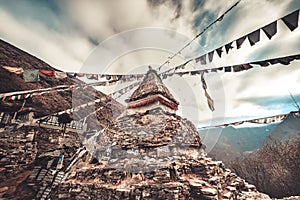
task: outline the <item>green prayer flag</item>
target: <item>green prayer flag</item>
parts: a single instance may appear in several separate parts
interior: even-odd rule
[[[38,82],[40,80],[39,77],[39,70],[33,69],[24,69],[23,76],[24,81],[27,82]]]

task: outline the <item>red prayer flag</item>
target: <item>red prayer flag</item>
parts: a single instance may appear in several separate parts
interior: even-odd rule
[[[44,75],[55,77],[55,71],[49,70],[39,70],[40,73]]]

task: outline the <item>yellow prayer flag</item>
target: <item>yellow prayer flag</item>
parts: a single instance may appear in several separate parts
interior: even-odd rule
[[[19,75],[23,73],[23,68],[17,67],[3,66],[3,68],[12,73],[18,74]]]

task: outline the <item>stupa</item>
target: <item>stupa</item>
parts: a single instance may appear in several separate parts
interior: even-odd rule
[[[138,87],[127,101],[128,104],[127,109],[129,113],[135,113],[137,112],[142,113],[156,108],[160,108],[167,112],[172,113],[177,113],[179,103],[173,96],[167,88],[163,83],[161,79],[153,69],[149,65],[149,70],[143,81],[139,87]]]
[[[223,199],[270,199],[268,196],[257,191],[254,185],[249,184],[225,167],[221,161],[214,161],[206,156],[198,133],[194,125],[188,120],[176,115],[179,103],[163,83],[156,71],[150,68],[139,87],[133,93],[128,100],[127,112],[106,128],[95,136],[94,145],[90,150],[91,154],[80,160],[67,172],[69,174],[61,185],[51,195],[51,199],[126,199],[130,200],[145,199]]]

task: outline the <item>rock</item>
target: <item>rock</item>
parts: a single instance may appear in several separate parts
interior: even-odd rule
[[[203,195],[208,196],[215,196],[219,193],[218,192],[215,188],[202,188],[201,191],[203,194]]]
[[[229,191],[228,191],[224,193],[223,196],[225,199],[230,199],[232,197],[233,193]]]
[[[226,189],[232,192],[235,192],[236,190],[236,188],[231,186],[227,186]]]
[[[249,190],[251,190],[255,191],[256,189],[256,187],[254,185],[250,184],[247,183],[246,186]]]
[[[58,197],[60,199],[66,199],[71,197],[69,193],[61,193],[63,194],[59,194]]]
[[[6,187],[1,187],[0,189],[0,193],[3,193],[9,190],[9,187],[5,186]]]

